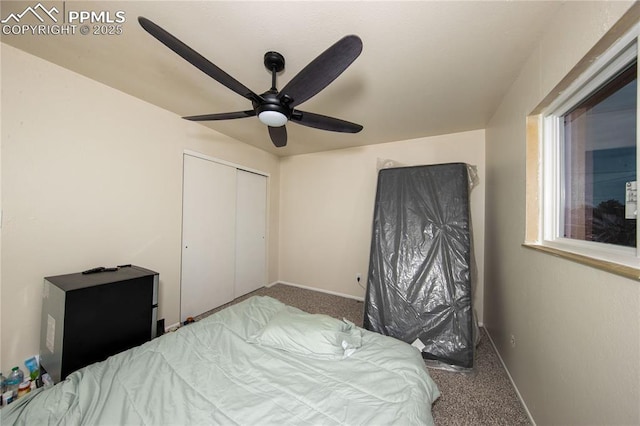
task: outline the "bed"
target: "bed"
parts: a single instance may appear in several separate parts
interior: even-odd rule
[[[426,425],[433,424],[430,407],[440,393],[428,374],[419,351],[404,342],[359,328],[347,321],[316,314],[309,314],[267,296],[255,296],[190,325],[75,372],[62,382],[48,389],[41,389],[18,400],[0,411],[2,425],[70,424],[105,425],[147,424],[195,425],[232,424],[358,425],[371,424]]]

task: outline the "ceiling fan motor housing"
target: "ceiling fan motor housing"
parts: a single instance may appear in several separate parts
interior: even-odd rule
[[[261,103],[254,102],[254,109],[258,117],[263,123],[273,127],[278,127],[284,125],[291,118],[292,112],[292,108],[289,107],[277,97],[277,91],[268,91],[261,95],[263,99]]]

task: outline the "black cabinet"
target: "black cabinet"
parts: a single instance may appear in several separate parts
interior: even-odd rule
[[[42,366],[51,376],[55,382],[62,380],[71,373],[83,367],[148,341],[156,336],[159,273],[136,266],[125,266],[116,270],[87,274],[78,273],[48,277],[44,281],[40,349],[40,361]]]

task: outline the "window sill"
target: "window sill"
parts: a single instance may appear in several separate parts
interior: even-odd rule
[[[526,243],[522,243],[523,247],[539,251],[559,257],[585,265],[637,281],[640,281],[640,269],[629,266],[623,265],[608,261],[597,259],[583,255],[562,250],[538,244]]]

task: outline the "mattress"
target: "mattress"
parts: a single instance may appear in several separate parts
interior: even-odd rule
[[[71,374],[60,384],[25,396],[0,411],[1,425],[66,424],[117,425],[134,424],[211,425],[215,424],[282,425],[433,424],[430,408],[439,391],[427,372],[419,351],[404,342],[359,328],[345,320],[341,321],[327,316],[309,314],[268,297],[255,296],[203,319]]]
[[[474,326],[472,304],[472,256],[468,165],[461,163],[382,169],[378,175],[365,309],[364,328],[394,337],[419,347],[424,358],[433,361],[435,366],[463,370],[472,369],[474,357]]]

